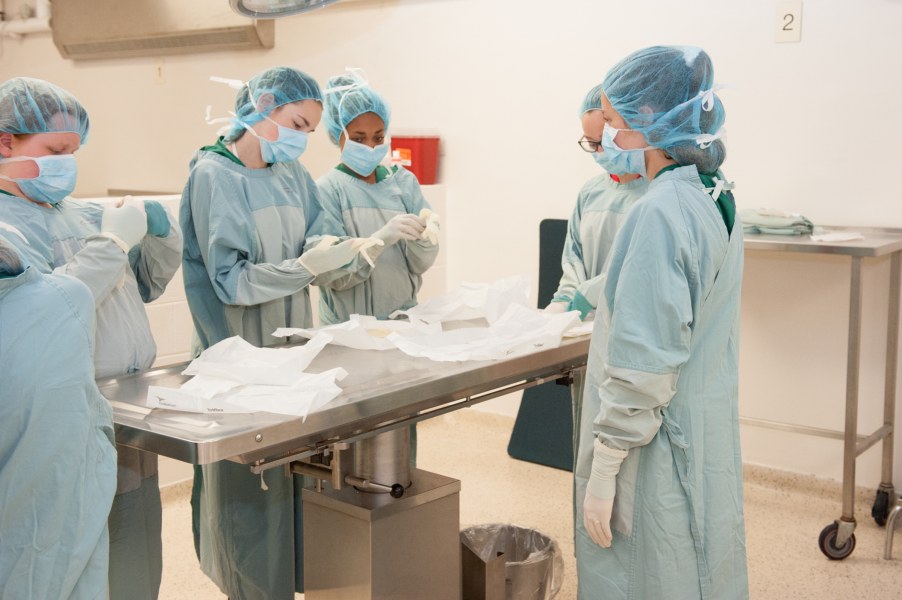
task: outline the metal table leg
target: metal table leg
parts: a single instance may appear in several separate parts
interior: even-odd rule
[[[887,529],[885,545],[884,558],[886,560],[891,560],[892,550],[894,531],[899,513],[902,512],[902,498],[900,498],[892,510],[887,521]]]
[[[902,273],[902,253],[896,251],[891,257],[888,313],[884,402],[884,426],[890,428],[883,440],[882,471],[880,491],[888,494],[889,499],[884,508],[888,512],[890,503],[895,499],[895,493],[892,482],[893,468],[894,434],[897,376],[898,348],[900,316],[900,277]],[[882,514],[884,520],[887,514]]]
[[[854,504],[857,433],[860,353],[861,339],[861,301],[862,297],[861,278],[861,257],[852,257],[851,264],[850,300],[846,387],[846,403],[844,435],[843,497],[840,527],[835,544],[842,547],[855,529]],[[848,523],[852,526],[842,526]]]

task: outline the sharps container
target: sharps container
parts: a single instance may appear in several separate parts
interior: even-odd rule
[[[421,185],[431,185],[436,183],[437,179],[439,148],[440,137],[433,135],[391,135],[392,162],[403,166],[414,174]]]

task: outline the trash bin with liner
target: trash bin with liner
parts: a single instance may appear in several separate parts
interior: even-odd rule
[[[461,533],[463,599],[468,600],[549,600],[555,597],[561,587],[563,578],[563,557],[558,545],[549,537],[536,530],[509,524],[485,524],[466,528]]]

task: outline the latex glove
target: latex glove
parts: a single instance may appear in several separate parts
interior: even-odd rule
[[[387,224],[373,234],[372,237],[382,240],[386,246],[394,244],[401,240],[418,240],[426,227],[425,221],[416,215],[408,214],[395,215]]]
[[[584,526],[594,542],[604,548],[610,547],[612,540],[611,526],[610,525],[614,499],[616,494],[616,477],[623,461],[629,452],[606,447],[600,440],[596,439],[594,445],[592,468],[586,491],[583,507]]]
[[[142,239],[147,232],[147,217],[142,207],[137,206],[126,198],[121,202],[121,206],[108,207],[103,210],[101,222],[101,236],[111,239],[126,253]]]
[[[547,306],[543,309],[543,312],[552,314],[556,314],[563,313],[568,311],[568,302],[557,302],[553,301]]]
[[[596,544],[603,548],[610,548],[612,541],[612,535],[610,525],[614,500],[612,499],[600,499],[587,492],[584,501],[583,508],[584,526],[590,537]]]
[[[170,222],[167,213],[160,202],[152,200],[148,200],[143,202],[147,220],[147,230],[150,235],[162,238],[168,237],[170,230]]]
[[[371,246],[383,244],[381,240],[370,238],[353,238],[337,243],[338,238],[331,236],[324,236],[320,242],[297,259],[298,264],[303,267],[314,276],[343,267],[351,262],[357,254],[363,252],[366,258],[365,250]]]
[[[437,245],[440,226],[440,220],[438,215],[429,208],[423,208],[420,212],[419,217],[424,220],[426,225],[424,230],[420,236],[420,239],[428,242],[433,245]]]

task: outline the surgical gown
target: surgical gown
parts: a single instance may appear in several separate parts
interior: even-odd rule
[[[383,320],[396,310],[405,310],[416,305],[418,292],[422,285],[422,276],[435,262],[440,247],[425,241],[410,241],[402,240],[384,250],[376,260],[375,269],[364,261],[355,261],[356,269],[348,270],[347,275],[319,285],[321,292],[319,313],[322,324],[332,324],[347,321],[351,314],[371,315]],[[376,183],[371,184],[336,167],[318,180],[317,184],[324,209],[329,213],[333,220],[342,224],[341,236],[370,237],[396,215],[409,214],[418,215],[423,208],[431,208],[423,195],[416,177],[401,167],[395,167],[390,175],[384,167],[378,167]]]
[[[299,163],[276,163],[264,169],[248,169],[221,148],[210,146],[198,151],[191,163],[191,174],[183,192],[179,217],[185,233],[183,268],[187,298],[202,349],[236,335],[259,347],[284,344],[289,340],[269,335],[278,327],[307,328],[313,326],[308,287],[315,277],[296,262],[307,244],[313,244],[322,233],[327,217],[323,213],[312,178]],[[195,539],[202,569],[230,598],[270,600],[293,599],[295,590],[303,591],[303,548],[300,482],[279,467],[254,476],[248,466],[224,461],[196,468],[192,499]]]
[[[742,226],[737,220],[731,233],[693,165],[662,173],[649,186],[647,194],[633,208],[615,240],[596,317],[588,364],[576,472],[577,493],[576,548],[580,598],[610,600],[651,598],[728,600],[748,598],[738,415],[738,348],[740,287],[743,263]],[[593,443],[596,436],[609,447],[630,450],[618,473],[612,521],[613,543],[608,550],[595,545],[583,527],[582,504],[593,460]]]
[[[95,386],[93,374],[94,302],[88,287],[69,276],[42,274],[33,266],[17,276],[0,280],[0,421],[0,599],[57,598],[95,600],[107,597],[109,540],[107,520],[116,488],[116,457],[111,408]]]
[[[86,284],[93,294],[96,307],[95,377],[100,378],[123,375],[149,369],[155,360],[156,348],[144,306],[161,295],[180,264],[182,237],[178,225],[170,217],[170,233],[165,238],[148,235],[126,255],[111,239],[99,236],[103,206],[67,198],[55,207],[46,207],[11,195],[1,195],[0,200],[5,220],[19,229],[31,243],[22,249],[30,263],[41,272],[72,275]],[[150,600],[157,597],[162,573],[161,512],[156,455],[119,445],[117,494],[110,516],[110,596],[112,600]]]
[[[594,311],[597,304],[604,268],[615,235],[624,221],[629,210],[647,190],[647,179],[641,178],[625,183],[614,181],[608,173],[604,172],[589,180],[580,191],[575,208],[570,219],[561,260],[562,274],[559,286],[551,302],[564,302],[569,308],[579,293]],[[574,457],[577,453],[579,428],[578,424],[585,379],[583,373],[576,373],[571,388],[574,421],[573,434]],[[577,306],[570,310],[578,310]]]
[[[597,305],[603,269],[615,236],[625,219],[629,210],[647,190],[647,180],[643,177],[627,183],[615,182],[608,173],[603,173],[587,181],[579,193],[576,206],[568,223],[567,235],[561,261],[563,272],[559,286],[551,301],[572,303],[578,291],[588,301],[593,308]]]

